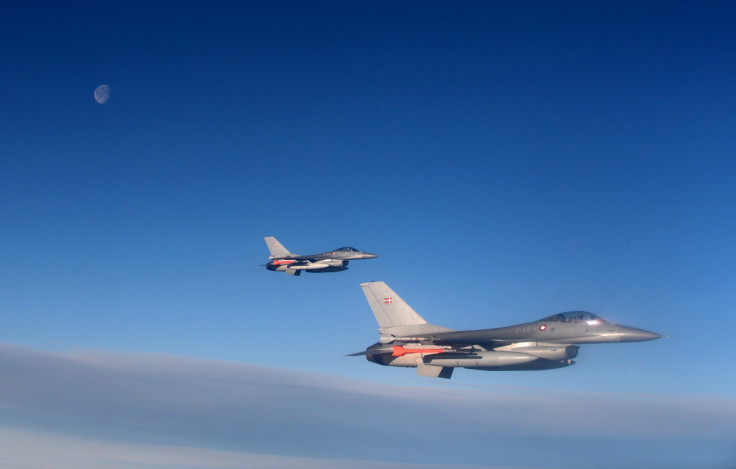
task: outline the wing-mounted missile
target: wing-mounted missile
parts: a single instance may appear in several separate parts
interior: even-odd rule
[[[427,355],[422,358],[424,364],[433,366],[452,367],[474,368],[495,367],[515,366],[534,361],[539,358],[522,352],[504,352],[490,351],[488,352],[479,352],[470,354],[464,353],[451,353]]]
[[[317,271],[325,269],[332,271],[336,269],[345,270],[346,268],[342,269],[342,261],[324,260],[317,262],[299,261],[288,259],[278,259],[271,262],[270,265],[273,266],[272,270],[282,271],[293,270],[297,271],[304,270],[310,271],[312,270]]]
[[[340,267],[344,266],[348,264],[348,261],[339,260],[335,259],[324,259],[319,261],[319,263],[328,266],[336,267]]]
[[[574,345],[554,344],[545,345],[532,342],[533,343],[526,343],[514,344],[507,346],[497,348],[496,351],[511,351],[525,353],[536,357],[554,361],[568,360],[575,358],[578,354],[579,347]]]
[[[439,354],[448,350],[441,348],[406,348],[402,346],[397,345],[392,347],[392,356],[397,357],[401,357],[407,354]]]
[[[316,263],[311,263],[296,265],[292,265],[288,267],[295,270],[316,270],[323,269],[331,267],[330,265],[322,262]]]

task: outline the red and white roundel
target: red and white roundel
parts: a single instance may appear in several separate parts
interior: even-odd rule
[[[545,331],[547,329],[547,325],[545,324],[543,324],[539,326],[539,330],[541,331]]]

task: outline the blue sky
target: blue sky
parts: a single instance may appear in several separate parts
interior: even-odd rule
[[[131,373],[143,373],[154,390],[130,405],[143,417],[161,416],[180,432],[141,423],[155,457],[120,467],[157,467],[173,449],[197,451],[206,468],[214,451],[223,467],[244,452],[290,468],[318,463],[457,464],[475,467],[590,467],[591,462],[643,467],[643,463],[725,467],[734,462],[733,418],[736,406],[733,341],[736,274],[736,113],[735,6],[725,2],[585,2],[343,3],[135,2],[66,5],[40,2],[3,5],[0,16],[0,221],[0,339],[4,371],[20,378],[0,381],[3,441],[27,441],[27,447],[74,441],[78,465],[88,450],[118,455],[128,450],[130,428],[116,424],[120,402],[113,392],[107,401],[87,385],[115,375],[116,360],[130,360]],[[459,369],[450,382],[417,377],[413,370],[389,369],[345,356],[376,341],[377,327],[358,284],[384,280],[430,322],[459,329],[505,326],[572,309],[587,309],[612,321],[673,336],[651,343],[583,346],[574,367],[538,373],[483,373]],[[299,437],[315,430],[313,414],[296,412],[288,450],[277,445],[278,431],[256,445],[233,444],[224,432],[203,436],[243,405],[238,399],[212,408],[214,418],[201,417],[218,396],[219,376],[185,371],[200,361],[262,378],[264,389],[253,401],[276,410],[281,376],[288,376],[286,399],[299,395],[299,378],[330,394],[343,380],[351,389],[334,397],[346,407],[296,399],[310,406],[325,405],[323,429],[344,449]],[[408,455],[390,438],[383,454],[353,443],[365,431],[372,402],[364,393],[379,393],[409,420],[447,402],[480,399],[481,410],[462,404],[447,431],[448,441],[462,441],[465,426],[479,431],[443,458],[417,449],[436,444],[436,435],[413,433]],[[263,270],[268,254],[262,237],[272,235],[297,254],[351,245],[382,257],[353,263],[347,272],[292,277]],[[119,358],[73,373],[81,379],[50,403],[30,391],[40,385],[27,376],[54,380],[53,362],[99,354]],[[153,377],[163,372],[187,383],[212,380],[214,391],[203,386],[196,416],[161,406],[156,393],[173,392]],[[561,429],[526,430],[518,420],[537,421],[533,412],[489,417],[517,394],[531,410],[545,408],[549,394]],[[672,412],[679,402],[711,419],[701,422],[725,432],[667,434],[667,425],[687,426],[691,414]],[[627,447],[614,464],[605,453],[562,451],[583,436],[590,447]],[[566,401],[582,400],[581,411],[599,424],[585,430],[560,407]],[[611,430],[611,414],[636,427],[653,420],[648,435]],[[490,437],[491,449],[520,448],[518,457],[490,458],[482,446]],[[101,83],[111,86],[111,100],[100,106],[92,96]],[[94,398],[96,418],[68,403]],[[256,427],[244,424],[233,432],[243,442]],[[545,458],[531,457],[533,444],[544,447]],[[145,374],[150,361],[161,356],[156,373]],[[397,424],[391,418],[375,423],[377,430]],[[417,394],[429,400],[415,403],[400,396]],[[18,454],[16,468],[33,456]]]

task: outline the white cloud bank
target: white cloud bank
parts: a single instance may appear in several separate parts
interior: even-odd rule
[[[48,353],[0,343],[0,466],[12,468],[69,467],[224,467],[300,468],[305,467],[445,467],[449,464],[484,467],[732,467],[736,457],[736,398],[709,396],[659,396],[607,395],[491,386],[472,390],[427,386],[393,386],[326,375],[218,361],[159,355],[90,352]]]
[[[3,468],[86,469],[114,468],[118,469],[172,467],[194,469],[230,469],[249,468],[272,469],[342,469],[346,468],[363,469],[387,468],[400,469],[441,469],[455,466],[401,463],[378,463],[370,461],[279,456],[193,447],[184,447],[95,441],[42,432],[7,430],[0,429],[0,464]],[[462,466],[463,469],[474,469],[470,466]]]

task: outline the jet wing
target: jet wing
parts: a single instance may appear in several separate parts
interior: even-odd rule
[[[432,345],[456,348],[457,349],[466,348],[474,346],[479,346],[486,350],[492,350],[512,344],[519,341],[501,340],[496,340],[484,338],[456,338],[434,337],[423,337],[419,340],[422,345]]]
[[[321,260],[328,259],[329,257],[328,255],[324,254],[316,254],[314,255],[307,255],[291,256],[289,259],[304,261],[315,262]]]
[[[528,331],[532,330],[526,323],[518,326],[479,330],[439,332],[431,334],[427,337],[423,338],[429,342],[439,345],[461,345],[465,346],[475,344],[492,344],[493,348],[521,341],[536,340]]]

